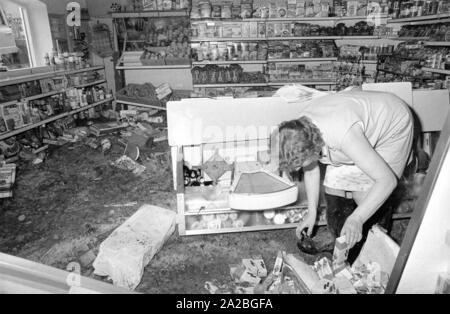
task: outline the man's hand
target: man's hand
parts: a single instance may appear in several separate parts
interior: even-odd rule
[[[341,231],[341,236],[345,235],[346,239],[346,243],[348,244],[348,248],[350,249],[354,247],[354,245],[362,240],[362,235],[363,223],[360,218],[350,215],[347,219]]]
[[[297,238],[301,240],[303,238],[302,233],[306,228],[308,236],[311,236],[316,220],[316,214],[309,211],[308,215],[307,216],[299,225],[296,230],[296,234]]]

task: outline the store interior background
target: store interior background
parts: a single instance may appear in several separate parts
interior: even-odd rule
[[[105,163],[104,156],[94,153],[86,147],[76,147],[77,151],[72,148],[65,148],[54,152],[49,160],[37,170],[31,166],[22,169],[18,178],[18,184],[21,188],[13,200],[1,204],[5,209],[0,219],[0,224],[9,226],[3,230],[0,251],[59,268],[64,269],[71,261],[79,259],[85,248],[96,250],[101,242],[116,228],[135,212],[136,207],[108,207],[104,205],[134,202],[140,205],[149,204],[175,209],[177,200],[173,190],[172,167],[169,156],[162,164],[149,162],[147,166],[151,171],[148,175],[137,179],[133,175],[112,170]],[[224,282],[229,279],[228,266],[243,256],[261,255],[272,263],[279,250],[298,252],[294,230],[277,230],[252,233],[223,234],[211,236],[204,235],[191,237],[173,236],[146,269],[141,284],[137,291],[147,293],[206,293],[204,283],[213,279]],[[45,54],[54,50],[48,20],[42,19],[50,14],[63,15],[67,13],[66,6],[72,0],[2,0],[2,6],[12,6],[16,3],[27,8],[30,20],[36,27],[31,28],[31,47],[34,66],[45,66]],[[156,85],[169,81],[172,88],[182,90],[192,89],[191,68],[187,69],[144,71],[126,71],[126,83],[140,84],[150,82]],[[79,0],[80,7],[88,9],[91,18],[90,25],[104,23],[113,31],[113,20],[110,14],[110,6],[118,0]],[[116,82],[115,66],[112,57],[103,58],[91,53],[92,64],[105,66],[105,77],[110,89],[120,85],[124,82]],[[397,221],[391,237],[401,244],[407,227],[407,221]],[[82,268],[82,275],[98,279],[93,273],[93,267]],[[322,228],[318,234],[319,241],[329,242],[329,235]],[[378,39],[383,43],[397,45],[398,41],[386,39]],[[25,223],[16,221],[19,215],[26,215]],[[351,40],[339,44],[350,44],[355,42]],[[109,179],[97,182],[98,177]],[[312,262],[311,257],[305,256],[306,260]],[[441,116],[438,123],[443,124]],[[364,44],[364,40],[357,43]]]

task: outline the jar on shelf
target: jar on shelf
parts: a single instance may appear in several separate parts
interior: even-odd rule
[[[221,18],[226,19],[231,19],[232,15],[232,8],[231,4],[223,4],[221,8]]]
[[[221,18],[222,14],[222,9],[221,5],[213,5],[212,8],[212,17],[215,18]]]
[[[216,45],[212,45],[210,52],[211,60],[212,61],[217,61],[219,58],[219,53],[218,46]]]
[[[200,13],[201,18],[211,18],[212,14],[212,9],[211,5],[209,1],[204,1],[199,3]]]

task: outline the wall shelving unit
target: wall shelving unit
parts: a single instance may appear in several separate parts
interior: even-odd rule
[[[95,66],[93,67],[87,67],[82,69],[70,70],[59,70],[42,73],[31,74],[26,76],[14,77],[10,79],[0,81],[0,87],[20,84],[32,81],[37,81],[43,79],[51,78],[57,76],[69,76],[77,74],[95,71],[105,71],[105,66]],[[0,141],[20,134],[74,114],[105,104],[113,100],[112,98],[99,101],[92,104],[53,116],[39,122],[25,126],[24,127],[0,134]],[[70,88],[81,88],[98,85],[106,84],[108,82],[104,79],[94,81],[72,86],[66,88],[19,99],[2,103],[0,103],[0,107],[10,105],[20,101],[26,101],[26,102],[49,97],[66,92]]]

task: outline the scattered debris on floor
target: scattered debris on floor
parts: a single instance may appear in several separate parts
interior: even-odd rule
[[[146,205],[141,208],[121,226],[114,231],[100,246],[99,253],[94,263],[95,274],[103,277],[108,276],[113,282],[117,286],[133,290],[139,285],[145,268],[151,260],[175,230],[175,218],[176,214],[173,211],[158,207]]]
[[[268,274],[262,257],[243,259],[241,264],[230,266],[230,274],[234,282],[232,285],[220,284],[216,281],[207,281],[204,288],[212,294],[226,293],[243,294],[375,294],[383,294],[386,288],[389,279],[389,275],[399,249],[387,240],[387,236],[382,234],[377,226],[370,233],[368,242],[355,263],[351,266],[347,263],[348,249],[344,238],[337,239],[332,261],[325,256],[317,260],[311,265],[307,264],[303,258],[298,255],[279,251],[272,272]],[[375,251],[378,256],[374,255]]]
[[[3,198],[9,198],[13,196],[13,188],[16,178],[16,165],[14,164],[2,164],[0,160],[0,199]]]

